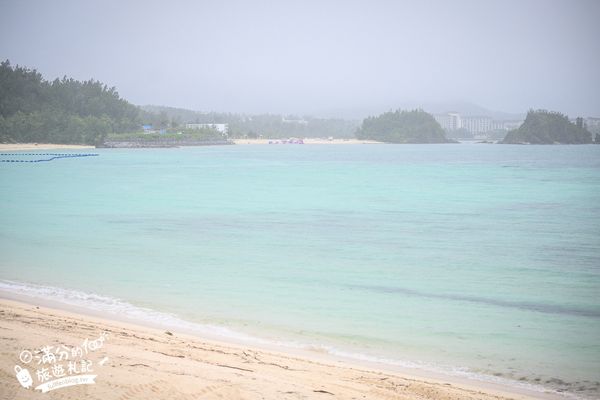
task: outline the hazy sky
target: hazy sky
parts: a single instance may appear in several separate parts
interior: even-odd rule
[[[468,102],[507,112],[523,112],[532,107],[563,111],[571,115],[600,116],[600,1],[557,0],[447,1],[50,1],[0,1],[0,58],[37,69],[48,79],[68,75],[78,79],[94,78],[118,88],[120,94],[135,104],[159,104],[203,110],[251,112],[320,113],[341,110],[383,110],[409,104]]]

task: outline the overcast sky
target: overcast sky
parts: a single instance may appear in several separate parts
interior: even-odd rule
[[[65,75],[80,79],[94,78],[117,88],[122,96],[136,104],[158,104],[202,110],[241,112],[325,113],[341,110],[384,110],[410,104],[472,102],[493,110],[523,112],[530,108],[546,108],[574,115],[600,116],[600,1],[559,0],[441,1],[58,1],[0,0],[0,58],[39,70],[48,80]]]

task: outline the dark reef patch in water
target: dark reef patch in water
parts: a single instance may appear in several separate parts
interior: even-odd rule
[[[556,314],[587,317],[594,318],[600,318],[600,310],[596,310],[565,306],[530,302],[512,301],[508,300],[485,298],[487,297],[461,295],[455,294],[444,294],[430,293],[399,287],[393,287],[373,285],[349,285],[350,288],[366,290],[382,293],[394,293],[412,296],[457,301],[464,301],[500,307],[504,307],[550,314]]]

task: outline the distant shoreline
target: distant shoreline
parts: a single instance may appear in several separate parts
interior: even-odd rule
[[[0,152],[16,151],[33,150],[56,150],[79,149],[92,149],[96,146],[86,145],[59,144],[26,143],[8,143],[0,143]]]
[[[303,144],[382,144],[383,142],[376,141],[370,140],[361,140],[352,138],[346,139],[342,139],[338,138],[329,140],[330,139],[314,138],[303,138]],[[236,145],[249,145],[274,144],[280,144],[285,139],[232,139]]]
[[[283,139],[233,139],[229,141],[215,142],[178,142],[167,142],[146,143],[130,142],[107,142],[104,148],[145,148],[168,147],[189,147],[205,145],[222,145],[226,144],[249,145],[282,144]],[[69,150],[92,149],[97,147],[90,145],[58,144],[44,143],[0,143],[0,152],[43,150]],[[333,145],[380,144],[384,143],[371,140],[347,139],[334,139],[308,138],[303,140],[303,143],[308,145],[321,144]]]
[[[144,148],[173,148],[186,147],[211,146],[232,145],[234,142],[227,140],[177,140],[168,139],[164,140],[134,140],[112,141],[107,141],[100,147],[105,148],[125,148],[129,149]]]

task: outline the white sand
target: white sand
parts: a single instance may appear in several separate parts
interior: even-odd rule
[[[478,383],[460,384],[443,380],[417,377],[339,361],[330,361],[250,347],[239,344],[224,343],[111,320],[88,316],[58,309],[42,307],[7,299],[0,299],[0,399],[95,399],[110,400],[149,399],[393,399],[416,400],[430,399],[445,400],[495,400],[545,398],[556,398],[542,394],[531,396],[500,390]],[[104,332],[109,335],[103,347],[86,357],[91,360],[96,383],[57,389],[47,393],[22,388],[16,378],[14,368],[16,364],[29,367],[33,376],[33,388],[40,383],[37,378],[35,360],[29,364],[18,361],[22,349],[39,349],[43,346],[79,345],[86,339],[95,339]]]

